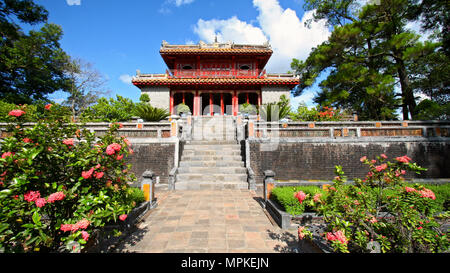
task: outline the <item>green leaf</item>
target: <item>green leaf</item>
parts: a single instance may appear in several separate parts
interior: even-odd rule
[[[41,220],[41,218],[37,211],[36,210],[33,214],[32,218],[33,222],[37,225],[41,225],[40,218]]]

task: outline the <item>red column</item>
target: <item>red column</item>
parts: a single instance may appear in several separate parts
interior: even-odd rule
[[[224,115],[224,104],[223,97],[223,93],[221,93],[221,115]]]
[[[210,114],[212,117],[213,113],[213,106],[212,108],[213,104],[213,95],[212,93],[208,94],[210,95],[209,103],[210,109]]]
[[[170,114],[173,115],[174,100],[173,93],[174,92],[170,91]]]
[[[233,115],[236,116],[237,116],[237,111],[238,113],[237,109],[238,105],[236,104],[238,104],[237,91],[234,91],[233,94],[232,105],[233,103],[232,109],[233,107]]]
[[[193,115],[195,116],[199,115],[200,111],[199,109],[200,109],[199,92],[197,91],[195,91],[193,110]]]
[[[262,103],[261,91],[259,92],[258,93],[258,106],[260,107]]]

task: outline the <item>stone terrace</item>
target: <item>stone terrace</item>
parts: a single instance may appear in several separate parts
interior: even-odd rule
[[[246,190],[204,190],[200,191],[175,191],[159,193],[158,200],[158,205],[145,220],[138,225],[137,230],[118,245],[112,252],[171,253],[254,253],[296,252],[298,245],[296,230],[281,230],[276,224],[272,225],[271,221],[265,213],[259,202],[261,198],[252,191]]]

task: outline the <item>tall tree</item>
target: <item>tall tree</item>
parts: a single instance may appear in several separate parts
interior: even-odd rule
[[[30,103],[35,100],[45,99],[47,95],[58,90],[65,90],[70,86],[70,82],[64,73],[66,65],[69,59],[67,54],[61,49],[59,41],[63,34],[60,26],[52,24],[46,24],[38,31],[31,30],[27,35],[22,30],[16,21],[23,23],[32,24],[46,23],[48,14],[44,7],[38,5],[29,0],[0,0],[0,32],[2,35],[0,42],[0,98],[15,103]]]
[[[71,59],[71,60],[66,69],[66,73],[71,83],[70,87],[67,91],[69,94],[68,98],[63,103],[71,108],[72,114],[74,117],[79,116],[80,113],[88,107],[93,104],[102,96],[110,92],[105,86],[106,80],[100,72],[93,68],[93,65],[80,59]]]
[[[299,86],[297,94],[312,85],[320,73],[324,71],[331,71],[327,79],[319,84],[322,88],[315,102],[327,102],[345,106],[359,112],[368,119],[389,118],[393,117],[397,102],[394,91],[394,86],[398,85],[401,91],[399,95],[404,119],[409,119],[409,114],[414,118],[416,104],[412,80],[412,66],[417,60],[418,56],[424,56],[432,52],[436,48],[431,42],[425,45],[418,41],[419,36],[407,30],[406,25],[414,16],[417,9],[418,1],[414,0],[389,0],[369,1],[362,7],[358,8],[359,1],[345,0],[307,0],[305,7],[309,9],[315,9],[315,19],[326,19],[329,25],[334,27],[333,32],[328,41],[313,50],[306,62],[293,61],[292,68],[300,72],[305,83]],[[421,73],[417,69],[413,73]]]

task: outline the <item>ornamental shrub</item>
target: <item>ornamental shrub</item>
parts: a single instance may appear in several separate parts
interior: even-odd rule
[[[94,230],[102,227],[108,223],[118,222],[126,216],[136,204],[133,192],[129,190],[128,183],[136,179],[130,171],[131,166],[125,164],[124,157],[133,152],[127,139],[118,136],[117,131],[120,125],[114,123],[104,136],[98,138],[88,130],[79,128],[76,124],[66,123],[52,114],[53,107],[46,107],[47,116],[40,120],[32,127],[24,128],[22,124],[28,114],[25,110],[9,117],[15,121],[8,125],[9,136],[1,142],[0,175],[0,252],[47,252],[60,251],[65,248],[76,252],[83,248]]]
[[[106,98],[101,98],[97,100],[97,104],[89,107],[83,111],[80,118],[82,122],[113,122],[126,121],[130,120],[135,112],[135,103],[130,99],[117,95],[116,99],[110,98],[109,100]]]
[[[424,185],[406,183],[403,177],[408,170],[419,173],[425,169],[412,162],[408,156],[396,157],[393,162],[387,161],[387,156],[383,154],[370,161],[365,157],[361,158],[361,162],[369,166],[369,171],[364,179],[355,178],[355,185],[342,185],[347,181],[341,166],[336,166],[336,176],[331,186],[327,188],[328,193],[323,201],[316,203],[319,214],[323,216],[327,226],[327,231],[324,235],[326,239],[337,252],[367,252],[368,245],[379,244],[382,252],[404,253],[423,252],[442,252],[447,251],[450,244],[447,235],[439,230],[440,225],[433,216],[438,212],[432,204],[436,198],[436,194]]]

